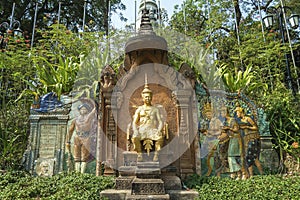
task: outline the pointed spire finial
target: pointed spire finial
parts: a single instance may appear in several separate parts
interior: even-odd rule
[[[147,93],[151,93],[152,95],[152,91],[149,87],[148,83],[147,74],[145,74],[145,83],[144,88],[142,92],[142,94]]]
[[[153,28],[150,20],[149,13],[150,15],[150,11],[147,9],[146,4],[146,0],[144,0],[144,9],[142,11],[142,15],[140,27],[140,31],[139,31],[140,33],[153,34]]]

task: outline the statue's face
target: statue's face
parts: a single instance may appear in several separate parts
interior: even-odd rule
[[[50,167],[46,164],[45,164],[41,166],[41,170],[43,174],[48,174],[49,168]]]
[[[221,117],[225,118],[226,116],[226,110],[221,110],[221,114],[220,112],[221,116]]]
[[[81,115],[84,115],[88,113],[88,112],[87,108],[83,106],[79,111]]]
[[[210,119],[208,120],[212,119],[212,112],[211,111],[207,111],[206,113],[205,111],[205,117],[206,115],[207,119]]]
[[[243,117],[242,113],[243,114],[241,111],[237,111],[237,113],[236,111],[237,117],[241,118],[242,117]]]
[[[152,98],[152,94],[150,93],[145,93],[141,96],[143,97],[143,101],[147,104],[151,104]]]

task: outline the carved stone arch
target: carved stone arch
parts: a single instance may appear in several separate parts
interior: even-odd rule
[[[159,61],[157,57],[152,53],[148,51],[143,51],[139,52],[143,55],[141,57],[140,55],[136,61],[136,64],[137,66],[149,63],[159,63]]]

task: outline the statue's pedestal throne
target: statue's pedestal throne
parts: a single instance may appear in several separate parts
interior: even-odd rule
[[[161,171],[159,166],[159,162],[138,162],[137,165],[135,173],[136,176],[133,181],[132,184],[131,194],[127,196],[127,199],[170,199],[168,193],[167,195],[165,189],[164,185],[164,181],[161,178]]]
[[[112,190],[106,190],[101,192],[101,197],[105,197],[109,199],[120,200],[125,200],[157,199],[161,200],[184,199],[195,199],[199,194],[195,191],[183,191],[180,178],[175,175],[176,170],[169,166],[165,168],[161,169],[160,162],[147,161],[145,162],[137,162],[137,153],[128,151],[123,153],[124,159],[124,166],[119,167],[119,176],[116,180],[116,189]],[[166,156],[160,154],[160,159],[162,159]]]

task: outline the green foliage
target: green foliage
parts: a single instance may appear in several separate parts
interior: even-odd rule
[[[64,60],[60,54],[58,57],[58,63],[51,63],[44,58],[40,57],[34,59],[35,66],[37,71],[37,81],[41,86],[44,94],[51,92],[55,92],[57,95],[59,99],[61,95],[61,94],[65,94],[70,92],[72,90],[77,74],[79,67],[79,63],[76,62],[76,58],[72,56],[65,58]]]
[[[82,58],[81,62],[79,66],[77,77],[74,83],[73,92],[74,94],[75,92],[77,97],[85,96],[87,97],[96,98],[97,92],[99,88],[99,81],[103,67],[110,64],[110,49],[106,42],[106,44],[102,46],[101,46],[99,41],[99,47],[96,48],[92,50],[91,51],[86,57]]]
[[[14,17],[21,22],[21,29],[26,30],[30,32],[32,31],[32,26],[33,18],[35,10],[35,2],[40,3],[38,4],[37,21],[37,27],[42,28],[49,26],[49,25],[57,23],[59,7],[58,1],[54,0],[40,1],[35,1],[8,0],[0,2],[0,10],[4,12],[3,20],[9,19],[12,11],[12,6],[15,1],[15,10]],[[110,6],[109,10],[113,13],[117,13],[121,20],[125,21],[126,20],[121,12],[125,9],[125,5],[121,3],[121,0],[112,0],[106,1],[86,1],[87,5],[85,15],[85,30],[92,31],[104,31],[109,20],[108,15],[108,6]],[[77,31],[81,27],[83,23],[84,5],[85,0],[78,0],[74,1],[61,1],[60,23],[65,24],[70,30]]]
[[[264,106],[268,114],[268,118],[270,121],[270,125],[271,133],[274,138],[275,147],[280,153],[281,162],[283,162],[284,157],[284,153],[288,153],[294,157],[295,159],[299,159],[298,149],[293,147],[292,144],[295,142],[299,144],[300,140],[300,112],[299,114],[300,107],[299,100],[293,96],[291,92],[286,89],[283,85],[276,85],[276,90],[273,91],[270,96],[266,96],[261,100],[265,101]]]
[[[219,68],[219,73],[228,92],[234,92],[241,91],[247,94],[251,93],[254,90],[264,87],[266,87],[262,89],[266,90],[267,88],[267,84],[264,84],[260,82],[255,81],[256,73],[252,70],[252,66],[250,65],[243,71],[239,70],[238,72],[234,73],[228,69],[226,65],[223,65],[225,66]]]
[[[29,130],[28,117],[29,109],[28,100],[26,96],[18,102],[13,102],[17,97],[26,87],[26,86],[22,80],[27,80],[34,75],[35,72],[30,65],[29,54],[30,50],[25,42],[22,38],[15,38],[9,35],[9,40],[8,47],[2,52],[0,52],[0,125],[0,170],[7,169],[20,169],[23,152],[26,147],[26,142]]]
[[[56,175],[50,178],[38,177],[33,177],[22,171],[13,171],[2,174],[0,181],[0,198],[3,199],[65,199],[100,199],[100,193],[102,190],[109,189],[114,187],[114,178],[110,177],[96,176],[88,174],[72,173],[68,174],[64,173]],[[299,199],[300,197],[299,191],[300,183],[300,177],[297,176],[286,178],[276,175],[255,176],[250,179],[244,180],[233,180],[229,178],[209,177],[201,177],[197,175],[194,175],[187,178],[185,185],[189,188],[196,189],[199,193],[199,199],[258,199]]]
[[[5,108],[0,109],[0,170],[19,169],[21,168],[21,162],[23,153],[26,147],[26,142],[28,134],[29,127],[28,120],[28,109],[24,105],[24,100],[17,103],[10,101],[5,104]]]
[[[74,173],[67,174],[65,173],[46,178],[47,177],[33,177],[23,172],[17,171],[12,172],[8,172],[1,176],[0,183],[0,199],[66,199],[100,199],[100,192],[106,189],[114,187],[114,178],[112,177],[96,176],[88,174]]]
[[[300,177],[294,176],[296,177],[285,178],[276,175],[256,176],[246,180],[233,180],[228,178],[210,177],[200,177],[196,175],[188,178],[186,184],[188,187],[196,189],[199,193],[199,199],[264,199],[299,199],[300,197],[299,188],[300,190]]]

